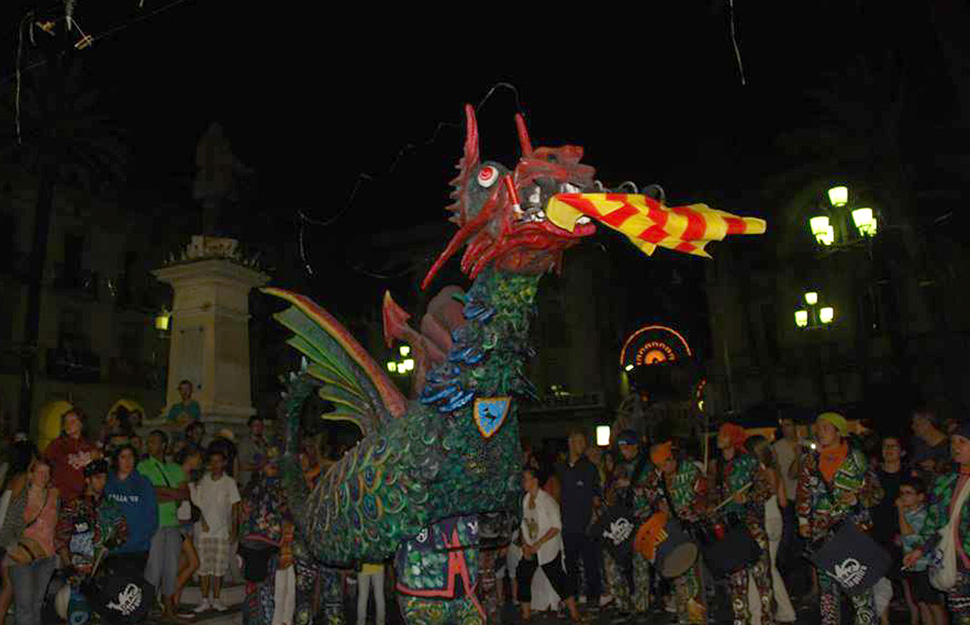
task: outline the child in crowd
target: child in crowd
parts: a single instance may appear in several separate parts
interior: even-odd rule
[[[913,477],[906,477],[900,482],[899,495],[895,502],[898,512],[904,554],[908,554],[921,544],[920,533],[927,518],[926,487],[920,479]],[[921,625],[946,625],[947,615],[943,603],[943,596],[930,585],[927,569],[930,561],[930,556],[926,555],[904,571],[904,578],[909,585],[914,602],[918,605]]]
[[[197,614],[213,609],[223,613],[227,608],[220,599],[223,578],[228,570],[230,544],[236,541],[240,515],[240,496],[235,480],[226,473],[226,458],[224,452],[218,449],[210,449],[208,455],[209,470],[197,484],[193,494],[193,502],[201,509],[202,517],[197,526],[200,583],[203,601],[194,609]],[[211,587],[213,599],[210,605],[208,595]]]

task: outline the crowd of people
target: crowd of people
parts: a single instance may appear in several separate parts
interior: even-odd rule
[[[482,554],[481,582],[476,589],[491,621],[499,621],[509,600],[518,605],[522,620],[531,620],[534,610],[553,610],[577,623],[601,613],[620,623],[646,617],[653,610],[665,610],[683,624],[714,622],[720,605],[734,624],[789,622],[814,617],[827,625],[839,624],[849,613],[856,624],[887,623],[893,607],[913,625],[970,623],[970,516],[962,515],[970,488],[970,423],[941,423],[931,411],[914,412],[909,433],[878,436],[862,428],[854,432],[839,413],[822,413],[808,429],[782,419],[774,436],[751,436],[737,423],[722,423],[706,451],[697,441],[649,440],[629,429],[618,434],[611,448],[588,445],[584,431],[571,432],[566,450],[543,453],[524,445],[521,513],[510,543],[495,545]],[[187,385],[161,425],[145,427],[123,411],[108,418],[99,437],[86,437],[84,415],[75,407],[62,416],[62,433],[41,452],[22,436],[9,449],[0,513],[1,625],[13,603],[16,625],[39,625],[51,579],[61,578],[70,590],[69,612],[87,609],[82,588],[96,574],[143,580],[153,588],[159,618],[189,623],[203,613],[226,611],[221,588],[227,575],[248,582],[244,611],[248,625],[293,625],[323,611],[329,622],[341,622],[355,591],[358,625],[364,625],[373,595],[376,625],[385,623],[384,586],[393,586],[393,571],[380,562],[362,563],[356,572],[318,568],[301,543],[280,477],[281,444],[266,434],[262,418],[251,417],[246,437],[222,429],[209,439]],[[832,570],[819,556],[848,529],[856,531],[846,554],[870,538],[889,566],[854,555],[859,566]],[[667,537],[683,534],[701,553],[671,575],[658,547]],[[309,440],[300,453],[305,484],[312,488],[328,464]],[[199,581],[201,602],[183,611],[182,592],[193,577]],[[847,581],[862,579],[867,568],[879,571],[880,579],[853,591]]]
[[[630,430],[619,433],[613,450],[589,446],[583,431],[570,434],[566,451],[543,453],[526,448],[522,524],[507,552],[510,590],[524,620],[530,620],[534,608],[552,608],[576,622],[609,607],[616,623],[634,619],[657,607],[676,614],[677,623],[715,623],[714,612],[722,605],[734,624],[795,622],[799,618],[835,625],[848,617],[858,625],[888,621],[894,611],[912,625],[970,624],[970,515],[962,514],[970,486],[970,424],[940,421],[931,410],[918,410],[911,416],[909,432],[882,435],[850,425],[842,415],[827,411],[801,432],[791,420],[780,420],[774,436],[750,435],[737,423],[724,423],[713,437],[710,454],[688,452],[686,441],[649,441]],[[658,527],[671,531],[671,520],[699,547],[700,557],[670,580],[660,573],[659,553],[652,550]],[[834,567],[825,560],[834,549],[840,560]],[[879,574],[863,583],[869,569]]]

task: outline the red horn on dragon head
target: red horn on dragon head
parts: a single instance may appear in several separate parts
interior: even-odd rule
[[[520,113],[516,113],[515,118],[516,126],[521,148],[524,156],[531,157],[533,153],[533,149],[526,125],[523,115]]]

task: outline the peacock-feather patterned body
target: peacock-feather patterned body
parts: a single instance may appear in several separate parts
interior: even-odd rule
[[[538,278],[489,270],[480,275],[464,298],[462,313],[467,322],[453,331],[453,344],[444,362],[428,371],[425,387],[403,416],[381,420],[348,415],[338,406],[339,418],[360,418],[370,432],[327,471],[311,494],[290,488],[291,497],[304,502],[297,512],[310,550],[323,562],[379,561],[393,555],[402,541],[412,537],[431,524],[450,517],[515,508],[519,490],[519,435],[514,398],[502,425],[492,436],[484,437],[475,423],[473,408],[477,397],[513,397],[531,390],[523,369],[529,352],[527,336],[534,309]],[[327,371],[352,369],[346,357],[331,353],[337,341],[306,338],[317,334],[306,327],[307,316],[291,307],[279,315],[301,337],[290,342],[312,357],[303,374],[292,380],[284,408],[290,416],[298,414],[307,385],[316,385],[323,397],[333,396],[333,390],[316,374],[328,362]]]

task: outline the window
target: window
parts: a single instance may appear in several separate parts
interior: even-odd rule
[[[11,270],[15,268],[17,253],[16,220],[12,215],[0,213],[0,270]]]
[[[73,308],[63,308],[59,311],[58,328],[58,344],[61,349],[77,351],[83,351],[86,347],[86,342],[83,330],[83,319],[80,310]]]

